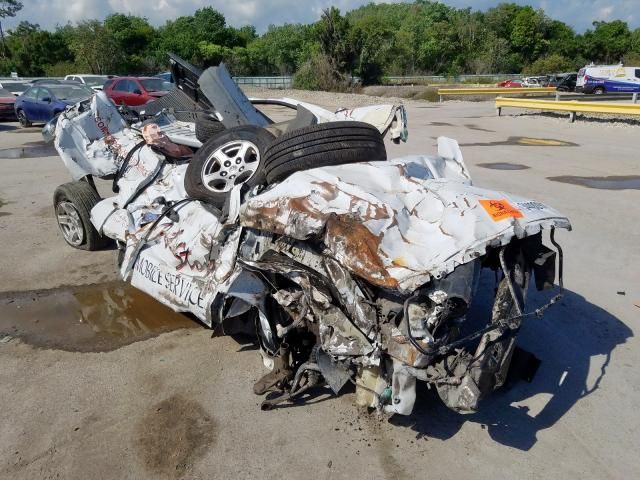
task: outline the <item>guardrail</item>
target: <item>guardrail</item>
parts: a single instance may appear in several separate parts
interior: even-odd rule
[[[442,103],[442,96],[473,95],[486,95],[507,94],[511,95],[547,93],[546,94],[556,91],[555,87],[520,87],[516,88],[462,88],[438,89],[438,94]]]
[[[248,85],[272,89],[289,89],[292,85],[292,76],[256,76],[254,77],[245,76],[241,77],[232,77],[238,85]]]
[[[562,101],[497,97],[495,103],[498,116],[501,115],[502,108],[508,107],[549,111],[569,112],[571,122],[575,122],[576,113],[596,113],[611,114],[634,115],[640,115],[640,104],[630,103],[610,103],[571,101]]]
[[[626,93],[624,92],[620,93],[598,94],[568,93],[556,92],[555,97],[555,101],[568,100],[585,100],[591,102],[604,102],[614,100],[623,100],[630,101],[633,103],[637,103],[638,97],[638,93]]]
[[[445,83],[443,82],[456,83],[474,81],[478,83],[485,82],[495,83],[501,81],[509,79],[519,79],[523,78],[523,74],[472,74],[466,75],[461,75],[450,76],[444,75],[424,75],[402,76],[386,76],[382,77],[382,84],[402,85],[418,83]]]

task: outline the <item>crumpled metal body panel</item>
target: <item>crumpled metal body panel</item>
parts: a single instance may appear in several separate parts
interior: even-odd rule
[[[210,213],[198,202],[190,202],[176,209],[181,221],[176,223],[167,220],[159,224],[144,242],[144,247],[139,251],[134,263],[127,272],[131,259],[149,226],[144,226],[136,230],[134,235],[129,236],[121,272],[125,279],[129,279],[132,285],[144,291],[176,311],[191,312],[207,325],[212,326],[211,306],[218,291],[226,289],[236,273],[236,260],[239,238],[239,229],[226,238],[223,244],[219,238],[221,225],[216,217]],[[215,257],[211,257],[211,250],[216,246],[220,247]]]
[[[383,162],[374,162],[326,167],[295,173],[273,188],[246,201],[242,207],[240,219],[242,225],[304,240],[316,236],[321,236],[333,257],[352,272],[376,285],[408,292],[435,278],[440,278],[454,270],[456,266],[466,263],[484,254],[488,248],[507,244],[514,237],[520,238],[537,233],[544,227],[570,228],[570,223],[564,215],[545,205],[511,194],[474,187],[458,178],[437,178],[432,166],[443,160],[427,157],[412,156]],[[487,202],[494,202],[497,208],[508,205],[514,209],[511,215],[497,218],[486,208]]]
[[[177,311],[191,311],[207,324],[211,324],[209,307],[219,291],[223,291],[239,270],[235,264],[240,233],[239,229],[230,236],[220,236],[222,226],[214,215],[199,202],[192,202],[177,209],[180,220],[177,224],[166,218],[149,233],[154,221],[161,215],[166,204],[158,204],[156,199],[161,198],[166,202],[179,202],[187,197],[184,187],[185,165],[168,164],[162,161],[162,157],[145,145],[133,154],[118,181],[118,193],[99,202],[91,212],[92,222],[99,232],[122,243],[126,246],[121,275],[139,288]],[[98,92],[88,103],[75,105],[61,115],[55,129],[55,146],[74,179],[79,179],[89,175],[100,177],[112,175],[121,167],[124,158],[142,139],[139,132],[128,127],[115,106],[104,93]],[[348,118],[346,112],[337,115],[314,105],[304,104],[313,109],[320,122]],[[398,107],[382,106],[375,109],[379,117],[386,115],[389,125],[380,122],[376,127],[388,128]],[[355,113],[352,120],[366,120],[358,116],[373,111],[369,108],[358,113],[359,109],[347,110]]]
[[[252,125],[264,127],[270,122],[259,112],[255,108],[231,77],[225,65],[221,63],[219,66],[206,69],[202,74],[198,80],[200,88],[221,116],[221,120],[225,127],[230,128],[243,125]]]
[[[116,151],[125,152],[130,149],[139,141],[139,137],[127,129],[126,123],[119,113],[117,109],[104,92],[98,92],[90,99],[90,108],[85,108],[85,102],[73,106],[61,114],[56,125],[54,145],[71,175],[76,180],[88,175],[100,177],[112,174],[116,171],[118,165]]]

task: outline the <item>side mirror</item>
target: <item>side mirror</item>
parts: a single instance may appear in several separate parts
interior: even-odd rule
[[[42,101],[45,102],[49,103],[51,102],[51,98],[49,97],[43,97]]]
[[[133,93],[138,95],[142,95],[142,93],[140,89],[135,89],[134,91],[133,89]]]

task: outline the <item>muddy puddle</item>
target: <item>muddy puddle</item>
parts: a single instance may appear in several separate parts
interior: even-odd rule
[[[609,190],[625,190],[629,189],[634,190],[640,190],[640,176],[617,176],[595,177],[565,176],[556,176],[554,177],[548,177],[548,180],[591,188]]]
[[[151,297],[125,283],[116,282],[106,284],[63,288],[44,291],[0,295],[0,342],[6,342],[16,338],[34,347],[79,352],[99,352],[110,351],[135,342],[151,338],[165,332],[187,328],[201,328],[197,322],[189,317],[172,311]]]
[[[35,142],[27,142],[20,147],[0,149],[0,159],[9,159],[32,158],[56,156],[57,152],[54,147],[53,143],[46,143],[43,141],[37,141]]]
[[[481,163],[476,165],[483,168],[498,170],[523,170],[531,168],[525,165],[505,162],[495,162],[491,163]]]

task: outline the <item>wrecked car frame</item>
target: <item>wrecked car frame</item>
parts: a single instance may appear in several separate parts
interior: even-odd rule
[[[194,139],[192,122],[177,119],[171,107],[130,124],[103,93],[62,113],[59,119],[45,128],[74,179],[92,188],[92,177],[112,179],[114,196],[94,200],[86,213],[74,198],[92,196],[85,186],[67,187],[56,193],[55,201],[72,209],[57,216],[65,238],[73,246],[64,229],[75,222],[78,238],[108,238],[118,242],[122,278],[176,311],[190,312],[206,325],[230,335],[251,334],[256,338],[268,373],[254,385],[255,394],[268,394],[261,407],[265,410],[300,397],[311,388],[325,385],[337,395],[349,381],[356,384],[356,403],[392,414],[409,414],[414,409],[416,380],[432,383],[447,406],[460,413],[475,412],[482,397],[504,384],[522,320],[541,313],[559,298],[530,313],[525,306],[531,280],[539,290],[554,286],[557,263],[562,286],[562,252],[554,237],[556,228],[571,229],[567,218],[547,205],[511,194],[474,187],[456,141],[439,137],[437,156],[415,155],[395,159],[334,156],[318,168],[297,158],[312,155],[325,144],[324,134],[367,152],[381,152],[374,136],[386,134],[396,141],[406,140],[406,114],[402,106],[392,105],[332,112],[287,98],[274,102],[298,109],[297,119],[277,126],[253,106],[274,101],[247,100],[222,67],[200,72],[173,56],[179,87],[189,92],[193,104],[208,104],[209,115],[224,125],[225,141]],[[207,160],[220,157],[216,172],[234,173],[252,165],[254,170],[224,191],[212,189],[212,202],[189,193],[198,152],[207,150]],[[492,310],[483,327],[470,332],[464,326],[484,268],[495,272],[495,293]],[[269,131],[268,144],[264,149],[245,125]],[[277,166],[257,180],[268,163]],[[542,241],[546,231],[553,250]],[[297,162],[284,176],[282,168]]]

